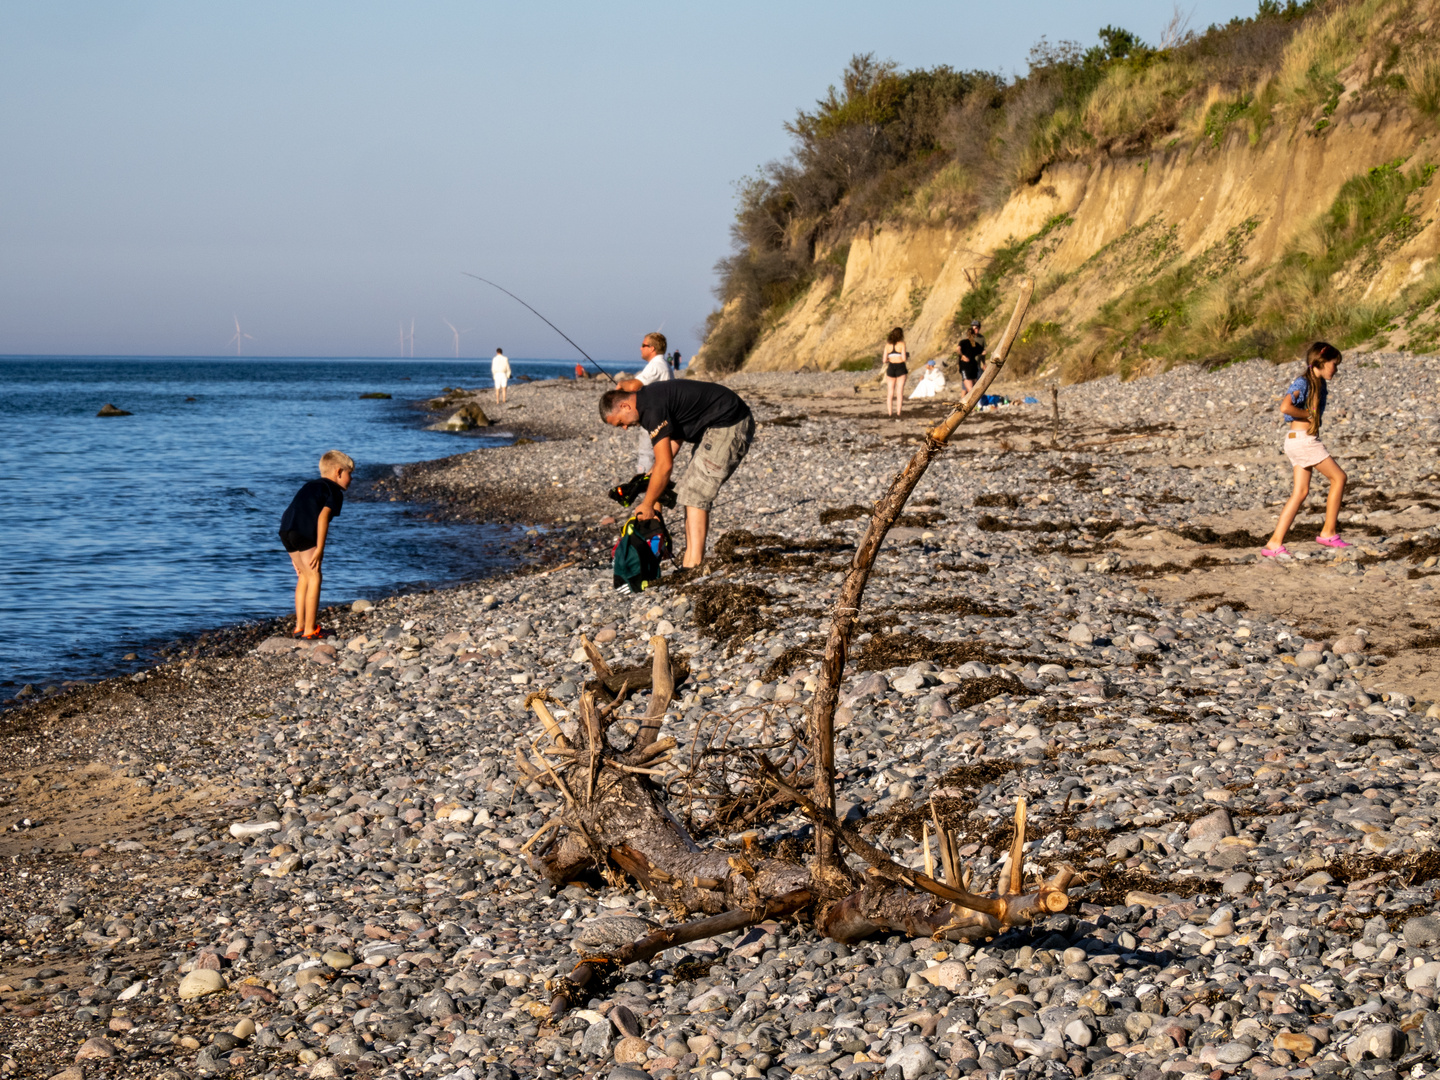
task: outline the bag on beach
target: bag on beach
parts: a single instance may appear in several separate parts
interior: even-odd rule
[[[661,576],[663,561],[672,557],[673,549],[671,537],[662,519],[658,516],[645,520],[632,517],[625,522],[613,553],[613,582],[615,590],[622,593],[639,592],[658,583]]]
[[[629,480],[608,490],[607,495],[623,507],[628,508],[643,497],[649,486],[650,473],[641,473],[634,476]],[[668,481],[659,501],[660,505],[669,508],[676,507],[675,485],[673,479]]]

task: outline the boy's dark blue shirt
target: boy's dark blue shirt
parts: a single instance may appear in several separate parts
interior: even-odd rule
[[[299,490],[282,516],[280,526],[281,532],[292,531],[307,537],[316,537],[318,530],[318,516],[322,508],[329,507],[333,516],[339,515],[343,506],[344,490],[339,484],[325,477],[308,482]]]

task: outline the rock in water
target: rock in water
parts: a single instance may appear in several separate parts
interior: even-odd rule
[[[470,430],[476,427],[486,427],[491,426],[491,422],[478,404],[471,402],[461,407],[443,422],[432,426],[430,430],[439,430],[456,432]]]
[[[110,403],[105,403],[96,414],[97,417],[117,417],[134,415],[131,412],[120,409],[116,406]]]

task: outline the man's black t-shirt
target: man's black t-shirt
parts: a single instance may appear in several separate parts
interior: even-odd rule
[[[707,429],[735,425],[750,415],[750,408],[735,392],[720,384],[691,379],[680,379],[647,384],[636,392],[636,405],[640,424],[647,432],[653,444],[664,438],[698,444]]]
[[[339,484],[325,477],[307,482],[299,490],[282,516],[280,524],[280,532],[293,532],[305,537],[316,537],[318,532],[318,519],[321,508],[329,507],[333,516],[339,515],[343,506],[344,490]]]

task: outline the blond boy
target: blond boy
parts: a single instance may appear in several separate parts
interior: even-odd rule
[[[324,637],[324,631],[316,623],[322,578],[321,568],[330,520],[341,512],[345,491],[350,485],[355,465],[352,458],[337,450],[329,450],[321,458],[319,464],[320,479],[309,481],[300,488],[281,518],[279,536],[298,576],[295,594],[296,623],[293,636],[308,639]]]

